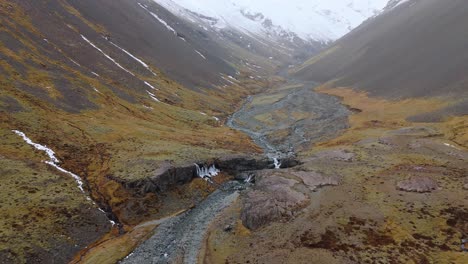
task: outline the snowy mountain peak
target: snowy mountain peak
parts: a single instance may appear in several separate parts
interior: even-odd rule
[[[171,0],[153,0],[175,14],[192,21],[203,20],[202,28],[207,26],[216,29],[233,28],[246,33],[267,37],[287,37],[292,41],[296,36],[307,41],[326,42],[336,40],[358,26],[365,20],[380,13],[387,4],[388,0],[293,0],[287,1],[277,0]]]

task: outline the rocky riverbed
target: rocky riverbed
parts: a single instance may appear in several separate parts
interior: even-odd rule
[[[239,194],[238,190],[242,188],[241,183],[232,182],[228,182],[202,202],[183,214],[167,220],[157,228],[154,235],[140,246],[132,253],[128,257],[121,261],[122,264],[159,263],[197,263],[198,254],[203,242],[207,228],[220,212],[238,198]]]
[[[284,157],[311,146],[315,142],[336,136],[342,130],[348,127],[347,117],[351,112],[341,104],[338,98],[328,95],[315,92],[316,83],[311,82],[303,83],[292,80],[285,84],[271,89],[264,93],[249,97],[240,110],[231,116],[227,123],[231,127],[247,134],[260,146],[264,149],[267,155],[271,156]]]

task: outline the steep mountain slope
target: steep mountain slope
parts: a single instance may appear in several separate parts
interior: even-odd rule
[[[189,205],[193,197],[203,197],[203,192],[186,188],[180,207],[165,206],[164,197],[154,194],[155,188],[177,185],[191,180],[193,163],[227,155],[257,153],[258,149],[246,136],[222,126],[222,122],[235,108],[242,98],[267,86],[269,81],[258,72],[250,78],[251,73],[235,67],[225,49],[193,31],[192,27],[162,9],[158,11],[155,4],[143,8],[138,1],[25,1],[20,0],[0,2],[0,135],[3,144],[0,150],[1,174],[0,263],[49,262],[63,263],[111,229],[111,220],[117,224],[114,228],[116,234],[154,214],[170,214]],[[159,176],[162,167],[175,172],[175,166],[188,168],[184,179],[172,179],[155,187],[150,178]],[[155,17],[176,24],[177,35]],[[74,177],[84,182],[82,193],[77,186]],[[53,150],[56,156],[53,162],[46,157]],[[12,130],[24,133],[28,141]]]
[[[408,1],[392,1],[383,14],[363,25],[335,43],[332,47],[305,63],[301,68],[296,71],[296,75],[309,80],[324,82],[333,81],[333,86],[343,86],[354,87],[367,91],[372,95],[384,96],[394,98],[451,95],[457,96],[461,93],[466,92],[467,79],[466,70],[468,66],[467,33],[463,25],[468,21],[468,4],[463,1],[428,1],[410,0]],[[466,108],[462,113],[468,113]]]
[[[435,106],[458,108],[440,99],[413,99],[397,102],[373,99],[349,90],[320,90],[326,93],[339,95],[356,115],[345,121],[349,111],[334,98],[316,93],[309,87],[317,83],[291,80],[283,85],[284,79],[274,75],[320,50],[355,24],[354,15],[361,21],[374,14],[375,0],[352,1],[342,10],[335,9],[337,1],[323,1],[331,4],[316,9],[321,20],[327,20],[323,31],[303,31],[276,20],[276,14],[256,8],[259,2],[251,2],[252,9],[235,9],[235,16],[254,28],[239,28],[231,21],[199,11],[183,9],[169,1],[137,0],[15,0],[0,2],[0,197],[0,263],[65,263],[76,256],[72,263],[107,263],[123,258],[162,222],[191,208],[239,171],[298,165],[296,160],[274,161],[260,156],[263,151],[246,135],[223,124],[247,96],[275,87],[256,97],[244,107],[255,112],[254,130],[264,125],[274,127],[269,140],[287,146],[289,133],[294,132],[301,147],[297,157],[304,163],[289,171],[259,171],[258,186],[239,200],[234,196],[230,215],[221,218],[216,215],[227,204],[216,200],[218,207],[202,206],[199,219],[210,219],[216,223],[198,223],[197,245],[206,244],[206,260],[216,263],[232,260],[243,263],[265,256],[280,263],[309,263],[312,257],[321,256],[324,263],[337,259],[364,262],[371,258],[390,258],[394,261],[425,262],[424,254],[410,255],[420,249],[443,259],[460,259],[464,257],[452,253],[466,227],[464,201],[460,200],[466,167],[466,120],[462,117],[421,128],[409,128],[408,116],[425,119],[421,114]],[[407,207],[413,196],[395,191],[393,174],[402,175],[435,176],[444,188],[440,193],[412,204],[421,209],[420,214],[409,215]],[[337,77],[326,75],[342,64],[332,57],[336,48],[323,52],[324,66],[315,65],[313,60],[299,71],[298,76],[326,82]],[[337,43],[353,42],[348,55],[352,57],[362,41],[367,45],[382,36],[369,23]],[[374,20],[388,19],[392,25],[402,23],[394,15],[403,16],[410,4],[393,0],[384,14]],[[222,170],[212,185],[198,177],[196,167],[202,164],[215,164]],[[458,19],[453,21],[441,15],[459,31],[457,21],[464,21],[464,3],[455,0],[444,7],[432,0],[432,5],[449,9]],[[319,140],[346,127],[352,127],[336,139],[313,145]],[[297,219],[287,228],[276,222],[256,233],[254,229],[270,221],[285,222]],[[346,182],[332,193],[315,191],[319,186],[340,184]],[[423,1],[418,1],[426,12],[438,12]],[[411,88],[399,93],[419,96],[419,90]],[[256,218],[256,207],[269,212]],[[372,34],[359,41],[353,34]],[[213,209],[211,216],[203,215],[203,208]],[[192,229],[190,225],[178,230],[178,235]],[[214,228],[213,236],[205,236],[207,228]],[[192,247],[192,257],[204,252]],[[409,21],[420,21],[414,10],[415,18],[404,16]],[[464,96],[463,90],[452,88],[454,93]],[[178,244],[171,247],[183,252],[184,248]],[[426,233],[438,230],[433,239]],[[354,13],[352,20],[344,19],[350,12]],[[219,241],[228,240],[219,251]],[[286,8],[306,8],[300,5],[291,5]],[[340,56],[348,70],[353,68]],[[434,87],[437,96],[443,90]],[[465,63],[452,58],[459,66]],[[431,36],[421,27],[425,37]],[[382,257],[381,246],[387,250]],[[363,7],[350,4],[363,3]]]
[[[288,2],[280,1],[251,1],[241,0],[219,1],[207,0],[203,1],[179,0],[155,0],[158,4],[162,5],[174,14],[191,23],[201,31],[211,36],[221,44],[230,46],[234,54],[239,54],[239,49],[246,49],[258,55],[291,64],[300,63],[322,48],[328,43],[343,35],[360,24],[364,20],[380,12],[385,5],[386,0],[372,1],[351,0],[346,3],[339,1],[310,1],[306,3],[299,1]],[[232,43],[237,44],[233,48]],[[256,59],[256,64],[260,60]]]

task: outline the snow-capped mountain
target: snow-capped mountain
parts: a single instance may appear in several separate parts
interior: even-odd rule
[[[153,0],[163,6],[176,15],[197,23],[206,30],[210,28],[220,30],[228,28],[238,30],[248,34],[264,37],[288,39],[292,42],[297,37],[305,41],[328,42],[338,39],[359,25],[365,20],[380,13],[387,4],[388,0],[293,0],[287,1],[279,0],[159,0]]]
[[[390,10],[395,9],[395,8],[408,2],[410,2],[410,0],[389,0],[389,1],[386,7],[385,6],[385,10],[389,11]]]

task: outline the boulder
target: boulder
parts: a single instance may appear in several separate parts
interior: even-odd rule
[[[291,173],[301,179],[304,183],[306,185],[312,190],[315,190],[320,187],[325,186],[334,186],[339,185],[340,179],[339,177],[335,176],[326,176],[317,172],[296,171],[298,172],[296,172]]]
[[[241,219],[244,225],[248,228],[254,230],[278,220],[291,218],[296,212],[300,211],[307,201],[307,199],[305,195],[291,188],[298,182],[294,180],[288,179],[278,176],[271,176],[269,177],[262,177],[258,182],[255,190],[248,193],[244,199],[244,202],[241,214]]]
[[[415,176],[405,180],[401,181],[397,183],[397,188],[400,190],[410,192],[416,192],[420,193],[431,192],[440,188],[439,187],[437,183],[433,178],[422,176]]]
[[[165,191],[175,186],[185,184],[191,181],[196,175],[196,170],[194,165],[190,164],[178,167],[173,166],[173,164],[169,162],[164,162],[154,171],[150,177],[130,182],[125,183],[126,188],[131,189],[138,194],[143,195],[150,193]]]

